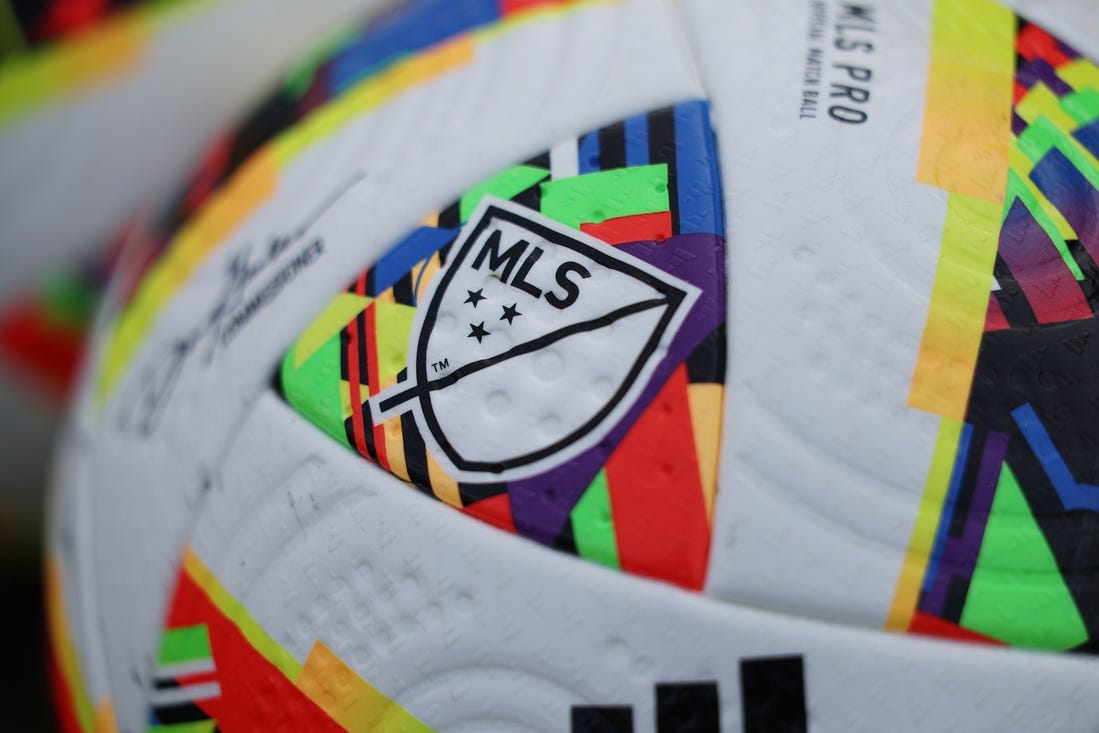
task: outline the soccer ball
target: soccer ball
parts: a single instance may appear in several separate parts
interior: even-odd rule
[[[49,535],[48,597],[59,706],[72,730],[697,731],[1089,730],[1099,718],[1099,435],[1099,341],[1099,78],[1093,34],[1043,5],[1043,27],[990,0],[732,3],[721,0],[425,0],[401,5],[310,57],[228,142],[213,149],[178,206],[131,260],[152,263],[132,293],[111,294],[57,464]]]

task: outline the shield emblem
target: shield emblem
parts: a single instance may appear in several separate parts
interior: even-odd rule
[[[446,267],[433,281],[419,308],[409,343],[409,378],[372,398],[371,411],[377,424],[398,413],[413,412],[434,456],[455,479],[500,481],[527,477],[555,467],[597,443],[633,403],[667,350],[669,341],[698,296],[697,288],[611,246],[514,203],[486,196],[456,241]]]

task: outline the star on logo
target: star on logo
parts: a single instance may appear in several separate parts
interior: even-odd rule
[[[503,306],[503,314],[499,320],[507,320],[510,326],[515,318],[523,314],[517,311],[517,303],[514,303],[510,306]]]
[[[467,290],[468,296],[464,303],[472,303],[473,307],[476,308],[479,302],[486,299],[486,297],[482,295],[483,289],[479,289],[475,291]]]
[[[483,321],[479,324],[469,324],[471,329],[470,333],[467,336],[467,338],[476,338],[479,344],[481,343],[483,338],[491,333],[484,329],[484,323]]]

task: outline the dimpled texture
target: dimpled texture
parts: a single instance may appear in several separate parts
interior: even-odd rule
[[[103,333],[61,456],[51,540],[51,624],[63,697],[79,728],[159,729],[534,730],[1087,730],[1099,713],[1091,630],[1096,622],[1087,433],[1073,428],[1096,381],[1084,368],[1040,395],[1000,388],[1001,370],[1065,374],[1086,360],[1086,342],[1051,342],[1091,318],[1090,219],[1089,48],[1070,46],[991,1],[744,6],[710,1],[470,2],[409,27],[415,4],[340,42],[298,87],[298,103],[244,161],[218,170],[224,182],[184,225],[147,276],[167,289],[126,302]],[[559,440],[587,400],[612,406],[575,439],[602,453],[580,481],[565,480],[584,457]],[[514,419],[516,439],[479,446],[468,432]],[[573,398],[556,405],[533,397],[558,379]],[[682,150],[691,119],[709,142]],[[431,352],[435,328],[445,328],[450,351]],[[383,29],[417,42],[397,53]],[[979,177],[944,160],[981,160]],[[635,380],[622,380],[615,359],[630,358]],[[584,284],[622,283],[591,295]]]

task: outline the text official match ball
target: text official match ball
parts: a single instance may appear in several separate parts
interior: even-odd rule
[[[1026,17],[991,0],[729,2],[725,0],[425,0],[399,5],[329,42],[206,156],[194,181],[119,268],[138,285],[112,288],[55,470],[47,564],[53,664],[61,721],[68,731],[521,731],[699,733],[722,731],[1094,731],[1099,721],[1099,74],[1099,21],[1085,3],[1033,6]]]

